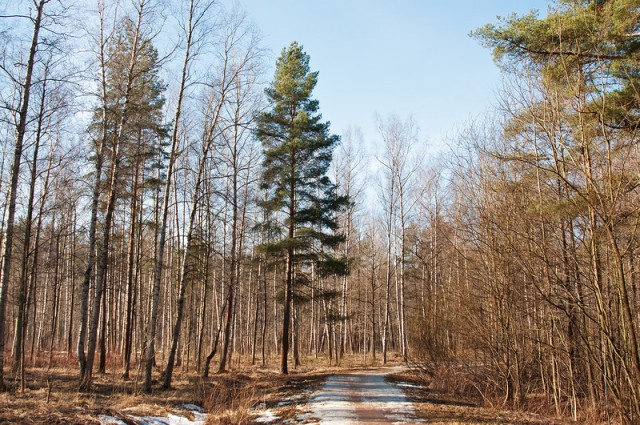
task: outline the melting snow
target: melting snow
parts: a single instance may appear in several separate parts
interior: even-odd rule
[[[154,417],[148,416],[144,417],[130,416],[128,417],[134,421],[134,422],[140,425],[172,425],[169,418],[159,417]]]
[[[201,413],[205,413],[205,412],[204,408],[201,407],[194,404],[184,404],[176,406],[177,408],[184,409],[189,411]]]
[[[169,413],[166,417],[144,416],[126,415],[126,419],[138,425],[204,425],[207,416],[202,408],[198,406],[190,404],[178,406],[179,411],[173,413]],[[106,415],[99,415],[98,419],[102,425],[127,425],[127,423],[122,419]],[[192,420],[182,414],[189,413],[194,419]]]
[[[421,422],[415,415],[412,403],[405,396],[401,389],[385,381],[385,374],[393,372],[395,370],[378,370],[331,376],[320,389],[312,395],[309,401],[310,413],[300,416],[298,420],[317,420],[319,424],[345,424],[368,423],[372,422],[396,424]]]
[[[255,419],[255,422],[264,423],[269,423],[274,421],[278,419],[279,418],[272,409],[265,409],[264,410],[260,410],[256,412],[260,415]]]
[[[98,420],[100,421],[101,425],[127,425],[126,422],[125,422],[120,419],[107,415],[98,415]]]
[[[295,422],[331,425],[348,425],[364,423],[393,424],[419,423],[424,422],[416,417],[412,402],[407,399],[399,386],[416,387],[406,383],[395,385],[386,382],[385,375],[399,371],[397,367],[330,376],[323,385],[310,396],[306,405],[306,413],[298,415]],[[294,423],[292,419],[282,420],[277,413],[277,408],[291,404],[296,401],[303,399],[306,394],[298,394],[289,397],[279,403],[272,409],[268,409],[264,403],[259,404],[254,412],[256,423]]]
[[[352,388],[357,380],[354,375],[338,375],[327,378],[322,388],[312,395],[308,403],[312,409],[309,415],[305,415],[305,420],[310,416],[319,419],[321,424],[351,424],[358,419],[355,406],[350,400]]]
[[[397,386],[407,388],[422,388],[418,385],[401,382],[396,384]]]

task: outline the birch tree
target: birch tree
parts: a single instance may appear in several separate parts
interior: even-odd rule
[[[40,33],[48,0],[40,0],[33,3],[35,16],[29,16],[33,26],[32,36],[29,51],[24,69],[24,75],[19,81],[21,96],[16,109],[18,117],[15,128],[15,142],[10,172],[10,183],[7,196],[7,213],[4,225],[4,231],[1,250],[2,270],[0,281],[0,391],[7,390],[4,381],[4,366],[5,317],[8,289],[11,275],[13,248],[13,242],[18,182],[20,174],[23,147],[28,120],[29,106],[31,100],[32,80],[36,63],[37,50],[40,43]],[[3,67],[3,71],[7,72],[9,68]]]

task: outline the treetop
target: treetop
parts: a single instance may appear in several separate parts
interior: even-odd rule
[[[309,55],[303,50],[303,46],[294,41],[288,48],[283,48],[280,56],[277,60],[274,78],[272,85],[265,91],[272,102],[280,102],[288,104],[293,104],[310,99],[311,94],[317,82],[318,72],[311,72],[309,65]]]

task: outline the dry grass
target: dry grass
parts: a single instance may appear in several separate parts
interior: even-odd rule
[[[432,380],[427,379],[424,375],[417,374],[411,371],[388,375],[387,379],[397,383],[411,384],[411,386],[403,385],[402,388],[414,404],[416,415],[428,424],[442,424],[451,425],[462,424],[466,425],[477,424],[503,424],[526,425],[565,424],[574,423],[567,420],[529,413],[512,411],[495,408],[484,407],[470,394],[466,397],[454,394],[445,390],[439,385],[434,385]],[[457,392],[462,388],[457,387]]]
[[[571,420],[571,413],[568,401],[564,399],[557,412],[551,399],[546,394],[532,392],[528,393],[518,409],[518,413],[504,410],[507,406],[504,396],[499,394],[499,385],[486,370],[462,365],[439,363],[436,367],[435,363],[426,363],[431,366],[424,366],[419,364],[411,365],[411,371],[393,378],[416,383],[426,388],[432,398],[435,394],[441,399],[452,400],[473,406],[483,406],[484,411],[497,417],[507,415],[506,422],[491,422],[485,418],[481,423],[559,423],[576,423]],[[577,407],[578,418],[577,423],[592,425],[623,423],[612,407],[608,408],[601,406],[591,406],[586,399],[579,399]]]
[[[76,360],[63,354],[53,357],[50,368],[48,359],[36,359],[36,367],[28,367],[26,377],[27,385],[24,392],[19,392],[19,385],[10,371],[6,370],[5,379],[11,390],[0,394],[0,424],[98,424],[97,415],[104,414],[120,417],[127,415],[161,415],[177,405],[190,403],[205,407],[210,414],[209,423],[236,424],[252,423],[252,409],[259,404],[274,406],[290,395],[321,381],[329,374],[342,369],[335,366],[321,371],[317,369],[326,363],[326,359],[303,359],[306,365],[294,370],[286,377],[275,372],[276,359],[265,368],[243,363],[234,365],[234,372],[213,375],[209,378],[203,379],[193,373],[180,373],[179,367],[175,374],[172,389],[167,391],[155,390],[151,395],[140,392],[141,380],[135,376],[137,371],[132,371],[132,380],[122,380],[120,366],[111,359],[107,364],[107,374],[94,374],[94,384],[91,392],[85,393],[78,392],[78,372]],[[155,389],[159,386],[161,378],[157,370]],[[344,364],[358,363],[350,360]]]
[[[17,383],[9,382],[14,387],[8,392],[0,394],[0,423],[39,424],[83,424],[98,423],[96,416],[100,414],[108,414],[118,416],[123,412],[139,414],[160,413],[167,407],[183,403],[198,403],[197,394],[194,390],[193,379],[178,379],[172,390],[162,392],[158,391],[150,395],[138,393],[135,381],[123,381],[119,374],[111,373],[95,375],[93,390],[88,393],[78,392],[78,373],[76,368],[56,367],[49,369],[30,368],[27,375],[27,387],[23,393],[17,389]],[[135,406],[135,411],[128,411]]]
[[[301,413],[309,395],[314,388],[318,386],[329,376],[335,373],[340,369],[333,368],[318,370],[313,370],[309,368],[300,368],[285,376],[272,371],[259,370],[248,373],[237,373],[218,375],[218,380],[212,384],[208,399],[204,405],[209,413],[208,424],[239,425],[256,423],[256,408],[276,410],[279,420],[294,419]],[[286,402],[291,398],[295,398],[295,402]]]

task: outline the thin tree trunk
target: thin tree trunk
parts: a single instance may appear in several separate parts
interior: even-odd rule
[[[291,245],[287,248],[286,269],[285,294],[284,306],[283,310],[281,346],[282,346],[280,369],[281,374],[288,374],[288,358],[291,316],[291,307],[293,295],[294,261],[295,261],[294,253],[294,249]],[[289,184],[289,214],[288,237],[289,241],[294,241],[295,229],[296,212],[295,208],[296,200],[295,182],[296,168],[296,157],[295,148],[290,154],[290,168],[291,176]]]
[[[24,82],[22,86],[23,91],[16,130],[15,144],[10,175],[10,184],[7,199],[7,215],[4,232],[1,255],[2,263],[2,275],[0,281],[0,391],[6,391],[6,386],[4,380],[4,368],[3,364],[5,340],[5,315],[12,262],[13,238],[17,194],[23,145],[28,117],[32,77],[35,64],[36,54],[39,43],[39,35],[44,7],[48,0],[39,0],[36,15],[33,21],[33,33]]]
[[[202,183],[202,177],[212,138],[204,141],[203,149],[197,174],[191,205],[191,209],[185,237],[185,244],[179,280],[179,289],[177,303],[176,316],[173,327],[172,336],[172,340],[164,376],[163,385],[163,389],[169,389],[171,385],[173,371],[175,364],[175,360],[181,329],[184,310],[184,304],[187,282],[187,276],[190,270],[190,250],[193,240],[193,234],[200,196],[200,187]]]
[[[37,168],[38,157],[42,134],[45,110],[47,74],[47,68],[45,68],[45,73],[42,84],[42,90],[40,100],[38,119],[30,176],[29,192],[27,206],[27,213],[25,219],[25,224],[23,250],[22,262],[19,281],[18,299],[13,346],[13,370],[16,371],[20,370],[20,375],[24,376],[24,355],[23,348],[24,344],[26,299],[27,291],[27,274],[29,266],[30,253],[31,249],[31,236],[33,216],[35,192],[35,185],[37,177]],[[20,379],[20,385],[21,391],[24,391],[24,380]]]
[[[151,393],[152,372],[155,356],[155,342],[157,327],[157,321],[159,305],[159,299],[164,263],[164,253],[166,242],[166,233],[170,194],[175,162],[178,154],[178,134],[189,66],[192,59],[191,52],[196,21],[194,21],[194,2],[191,0],[189,6],[189,18],[187,28],[187,39],[178,95],[171,136],[171,146],[169,154],[169,160],[165,182],[158,229],[159,234],[156,254],[155,271],[152,289],[149,325],[147,329],[147,346],[145,350],[145,375],[143,387],[143,391]]]
[[[238,274],[237,245],[237,223],[238,219],[237,204],[238,200],[237,191],[237,170],[232,170],[231,205],[232,209],[231,226],[230,266],[229,281],[227,288],[226,311],[223,338],[219,368],[217,373],[222,373],[226,371],[226,365],[229,348],[229,344],[231,336],[231,328],[233,316],[235,291],[237,283]],[[233,156],[237,156],[236,152]]]
[[[129,235],[127,258],[126,299],[126,314],[124,330],[125,334],[124,339],[123,370],[122,379],[129,379],[130,365],[132,348],[133,330],[134,295],[136,291],[135,285],[137,278],[134,274],[134,268],[136,260],[136,218],[138,213],[137,209],[140,162],[139,156],[140,152],[141,135],[138,133],[138,147],[135,170],[133,178],[133,186],[131,199],[131,203]]]

